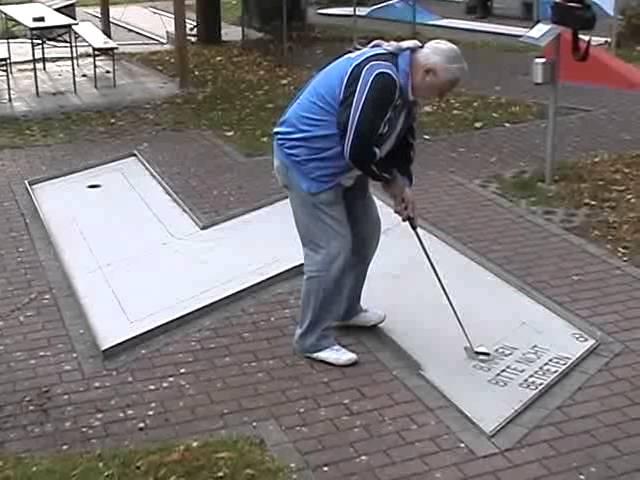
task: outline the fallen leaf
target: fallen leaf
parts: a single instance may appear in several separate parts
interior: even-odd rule
[[[235,457],[233,456],[235,455],[231,452],[220,452],[214,456],[214,458],[221,459],[227,459]]]

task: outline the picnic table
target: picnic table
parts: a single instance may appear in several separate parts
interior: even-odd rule
[[[76,46],[76,60],[79,61],[77,41],[77,37],[84,39],[88,44],[92,51],[94,80],[94,85],[96,89],[98,88],[97,77],[96,55],[98,54],[111,56],[112,60],[112,64],[113,86],[116,87],[116,70],[115,53],[119,45],[107,36],[97,27],[92,23],[88,21],[82,21],[72,27],[74,34],[74,42]]]
[[[42,3],[35,3],[9,4],[0,5],[0,13],[4,16],[5,25],[8,25],[9,18],[23,26],[29,31],[29,35],[31,42],[32,60],[36,94],[40,95],[39,91],[36,54],[36,45],[34,41],[35,37],[40,34],[43,70],[46,70],[46,61],[44,44],[45,40],[42,36],[45,32],[58,29],[66,29],[69,39],[69,46],[71,55],[72,77],[74,93],[77,93],[75,66],[73,59],[73,44],[72,40],[73,36],[72,27],[79,22],[75,19],[67,16]],[[11,48],[9,38],[6,39],[9,58],[9,65],[12,72],[11,61]]]

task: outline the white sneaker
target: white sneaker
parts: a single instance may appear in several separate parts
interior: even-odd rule
[[[321,361],[336,366],[346,366],[354,364],[358,361],[358,356],[354,353],[337,344],[333,346],[315,353],[305,354],[305,356],[315,360]]]
[[[340,327],[364,327],[368,328],[377,326],[384,322],[386,318],[386,315],[382,313],[365,309],[356,315],[352,318],[346,321],[340,322],[336,322],[335,326]]]

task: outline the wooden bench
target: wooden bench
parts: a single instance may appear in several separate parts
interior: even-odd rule
[[[8,97],[9,103],[12,103],[12,99],[10,77],[10,59],[8,51],[0,47],[0,71],[5,73],[7,93]]]
[[[112,60],[113,86],[116,87],[116,70],[115,53],[119,46],[90,21],[82,21],[72,27],[74,34],[74,39],[76,54],[76,61],[79,66],[79,60],[77,39],[79,37],[85,40],[92,49],[94,80],[94,84],[96,89],[98,88],[97,77],[96,55],[105,54],[111,56]]]

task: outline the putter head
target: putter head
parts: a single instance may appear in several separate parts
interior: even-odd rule
[[[470,359],[475,360],[481,362],[486,362],[492,359],[491,353],[485,346],[478,345],[473,349],[469,346],[464,347],[465,352]]]

